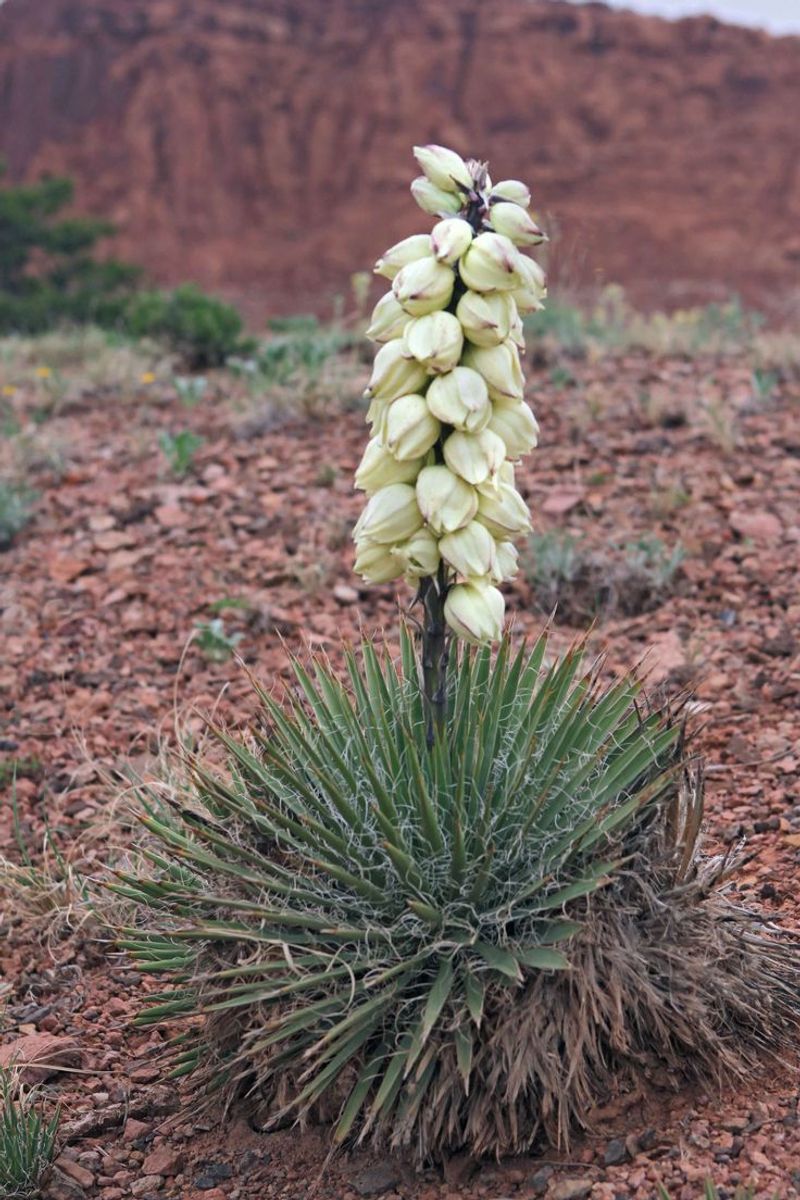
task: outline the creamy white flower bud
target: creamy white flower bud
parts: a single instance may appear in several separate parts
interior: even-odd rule
[[[457,366],[451,371],[432,380],[426,394],[426,401],[431,412],[441,421],[463,431],[476,432],[486,427],[492,413],[486,382],[478,372],[467,367]]]
[[[525,401],[511,401],[507,403],[494,403],[493,412],[487,429],[498,435],[502,440],[509,458],[515,459],[535,448],[538,443],[539,428],[533,412]]]
[[[546,278],[544,272],[538,263],[524,255],[520,255],[520,272],[522,280],[522,286],[511,292],[520,313],[527,313],[541,310],[544,306],[544,299],[546,295]]]
[[[508,292],[482,293],[469,290],[461,297],[456,308],[456,315],[463,329],[465,337],[472,343],[479,346],[492,346],[500,344],[508,337],[516,310]]]
[[[365,393],[368,398],[383,400],[391,400],[401,395],[415,392],[424,385],[428,377],[424,367],[414,360],[404,357],[402,342],[396,338],[380,347],[375,357],[372,374]]]
[[[458,213],[462,206],[461,198],[457,193],[439,188],[423,175],[413,180],[410,189],[413,197],[420,208],[428,214],[443,218]]]
[[[435,144],[413,147],[414,156],[425,175],[433,184],[442,189],[453,192],[472,189],[473,183],[472,177],[466,163],[456,152]]]
[[[366,539],[383,544],[394,544],[408,539],[422,526],[423,520],[417,502],[415,488],[408,484],[398,483],[383,487],[371,497],[355,526],[354,535],[358,540]]]
[[[366,582],[374,584],[386,583],[399,577],[403,574],[403,565],[390,548],[383,544],[364,539],[359,539],[356,546],[356,556],[354,564],[354,571],[363,577]]]
[[[440,221],[436,224],[431,232],[430,238],[431,248],[436,259],[451,265],[463,255],[473,239],[473,229],[469,222],[462,218],[454,217]]]
[[[469,346],[463,356],[463,363],[481,374],[485,378],[491,399],[522,399],[524,392],[524,383],[517,346],[507,341],[499,345],[490,347]]]
[[[456,475],[445,465],[432,465],[423,468],[417,478],[416,493],[418,506],[427,524],[438,534],[451,532],[465,525],[475,516],[478,506],[478,498],[474,488]]]
[[[393,553],[400,563],[406,580],[410,582],[420,578],[434,575],[438,569],[440,558],[438,539],[429,529],[421,528],[410,539],[393,549]]]
[[[390,247],[377,261],[374,267],[374,272],[388,279],[392,280],[403,266],[426,257],[431,257],[432,253],[430,234],[416,234],[408,237]]]
[[[520,254],[510,239],[496,232],[484,232],[475,237],[458,263],[459,274],[466,287],[477,292],[491,292],[499,290],[511,290],[521,286],[522,280],[519,270]]]
[[[413,316],[421,316],[446,307],[452,295],[455,277],[452,268],[430,257],[409,264],[401,269],[393,281],[393,292],[402,307]]]
[[[423,459],[403,461],[399,461],[391,454],[378,437],[373,437],[367,444],[360,463],[356,471],[354,480],[356,488],[372,495],[380,489],[394,483],[414,483],[423,463]]]
[[[506,457],[506,447],[501,438],[488,428],[477,433],[453,432],[444,443],[443,452],[446,465],[456,474],[472,485],[478,485],[495,478]]]
[[[524,333],[524,326],[515,302],[513,296],[509,296],[510,302],[513,306],[514,315],[509,333],[509,339],[522,353],[526,347]]]
[[[518,572],[518,552],[516,546],[511,541],[501,541],[496,543],[496,555],[494,569],[491,574],[493,583],[509,582],[515,578]]]
[[[366,331],[366,336],[376,342],[383,343],[401,337],[407,325],[412,318],[401,306],[391,291],[383,296],[377,303],[373,311],[370,324]]]
[[[507,237],[517,246],[541,244],[545,237],[544,233],[538,226],[525,209],[512,202],[501,201],[491,206],[490,212],[490,220],[495,231]]]
[[[527,186],[519,180],[503,180],[491,186],[489,200],[490,204],[502,201],[507,201],[519,205],[524,209],[529,208],[531,201],[531,195]]]
[[[406,352],[414,358],[432,374],[441,374],[452,370],[459,362],[463,345],[463,333],[459,320],[451,313],[439,311],[417,318],[412,318],[405,331],[403,344]]]
[[[390,404],[382,426],[382,437],[386,447],[398,461],[411,461],[423,457],[438,439],[441,427],[439,421],[430,412],[424,396],[417,394],[408,394],[398,398]]]
[[[443,536],[439,542],[439,551],[443,559],[461,576],[466,578],[477,577],[494,576],[497,570],[496,543],[488,529],[474,520],[463,528]]]
[[[496,489],[487,484],[480,490],[477,518],[498,540],[506,540],[531,529],[530,515],[524,501],[514,487],[506,483],[498,482]]]
[[[472,582],[454,586],[449,590],[444,607],[445,619],[452,630],[462,639],[477,645],[500,640],[505,610],[505,603],[502,593],[496,588],[485,583]]]

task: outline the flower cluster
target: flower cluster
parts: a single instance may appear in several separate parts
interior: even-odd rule
[[[423,174],[410,185],[419,207],[439,219],[430,234],[411,235],[389,249],[377,262],[375,272],[391,281],[391,290],[377,303],[366,335],[380,344],[367,390],[372,435],[356,473],[355,482],[370,498],[355,528],[356,570],[369,582],[382,583],[402,576],[413,585],[431,576],[446,594],[443,616],[456,635],[476,644],[498,639],[502,629],[505,599],[496,585],[515,577],[518,555],[512,540],[530,529],[529,511],[514,485],[514,461],[537,445],[538,424],[524,399],[519,350],[524,349],[521,315],[541,308],[545,292],[544,271],[518,248],[539,244],[545,237],[529,213],[530,195],[526,185],[513,179],[493,185],[482,163],[467,161],[444,147],[430,145],[413,150]]]

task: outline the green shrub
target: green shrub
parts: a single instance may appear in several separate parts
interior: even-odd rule
[[[669,548],[656,536],[642,536],[636,542],[606,546],[601,550],[594,549],[583,539],[564,531],[556,530],[530,536],[521,556],[523,570],[531,585],[537,608],[548,615],[555,609],[560,620],[577,624],[601,614],[634,616],[656,609],[678,586],[685,551],[679,543]]]
[[[184,789],[165,800],[162,787],[143,788],[143,869],[124,876],[118,890],[140,906],[140,922],[124,940],[142,968],[172,981],[140,1022],[191,1017],[174,1066],[226,1091],[261,1096],[275,1123],[293,1114],[335,1121],[335,1137],[404,1148],[417,1162],[467,1146],[475,1155],[526,1151],[544,1133],[563,1143],[608,1086],[609,1070],[626,1071],[653,1055],[700,1077],[741,1073],[785,1045],[800,1002],[796,966],[723,900],[715,888],[729,864],[700,867],[694,856],[703,798],[699,780],[687,773],[680,730],[662,713],[643,710],[635,682],[584,677],[577,649],[545,669],[545,640],[513,656],[506,641],[494,664],[489,649],[460,653],[442,735],[431,742],[411,636],[402,635],[402,669],[368,644],[347,656],[347,687],[322,664],[294,667],[303,702],[289,696],[286,710],[262,690],[263,715],[248,738],[218,733],[230,759],[225,773],[198,757]]]
[[[18,1096],[12,1071],[0,1067],[0,1195],[5,1200],[33,1200],[41,1194],[40,1187],[54,1156],[59,1117],[58,1111],[48,1123],[34,1108],[35,1093]]]
[[[0,333],[38,333],[63,322],[110,324],[121,319],[131,291],[140,275],[138,268],[113,260],[98,262],[91,257],[97,242],[112,233],[114,228],[105,221],[82,217],[64,219],[58,215],[73,199],[73,184],[66,178],[47,178],[34,183],[0,188]],[[0,160],[0,179],[4,173],[4,164]]]
[[[193,465],[194,455],[204,442],[203,437],[189,430],[184,430],[174,434],[166,432],[159,435],[159,446],[167,459],[172,473],[179,477],[186,475]]]
[[[229,355],[247,352],[252,344],[242,336],[243,326],[242,318],[234,307],[204,293],[192,284],[186,284],[170,292],[146,291],[134,297],[125,314],[124,325],[127,332],[136,337],[150,337],[163,340],[178,354],[191,370],[223,365]]]
[[[17,533],[25,526],[32,514],[35,495],[31,490],[20,484],[0,480],[0,551],[8,549]]]

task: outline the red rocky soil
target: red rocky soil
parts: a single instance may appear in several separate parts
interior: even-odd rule
[[[227,628],[243,633],[242,656],[269,685],[287,673],[282,638],[295,650],[307,643],[336,657],[341,636],[398,625],[394,587],[365,588],[352,576],[348,532],[363,502],[350,485],[365,435],[362,413],[336,407],[312,421],[234,408],[220,379],[200,406],[182,409],[169,385],[154,385],[134,397],[69,396],[42,430],[61,445],[62,467],[31,459],[32,482],[40,494],[36,517],[1,557],[0,759],[39,758],[16,785],[23,838],[40,846],[45,818],[64,853],[98,870],[128,827],[112,808],[113,787],[100,776],[129,760],[145,771],[171,728],[174,698],[191,725],[191,703],[241,722],[253,705],[248,685],[233,660],[210,664],[186,639],[216,599],[235,596],[249,606],[224,613]],[[797,930],[797,874],[800,861],[800,448],[797,383],[784,379],[767,398],[754,399],[750,366],[745,361],[662,361],[635,355],[571,366],[572,382],[545,366],[532,371],[530,392],[543,428],[542,445],[520,472],[539,529],[570,529],[597,547],[646,535],[684,544],[687,555],[678,587],[645,616],[602,618],[592,634],[592,648],[608,652],[610,670],[622,670],[648,651],[653,683],[672,692],[690,684],[705,723],[698,742],[708,761],[708,832],[711,848],[746,838],[751,855],[739,885],[782,929]],[[188,1104],[160,1075],[161,1033],[135,1031],[130,1022],[148,987],[90,924],[71,933],[8,910],[0,927],[4,972],[11,989],[0,1036],[2,1054],[28,1049],[50,1098],[62,1102],[60,1172],[47,1193],[55,1200],[121,1200],[127,1196],[196,1200],[384,1196],[386,1200],[651,1198],[662,1180],[675,1200],[695,1200],[709,1171],[721,1182],[753,1181],[758,1199],[800,1197],[800,1139],[793,1068],[741,1090],[722,1079],[719,1090],[680,1092],[655,1078],[647,1095],[612,1101],[565,1163],[557,1153],[464,1171],[462,1163],[415,1179],[401,1162],[342,1157],[328,1166],[320,1132],[259,1134],[236,1112],[228,1125]],[[155,446],[159,430],[189,425],[206,439],[186,480],[171,479]],[[516,631],[535,633],[543,623],[527,583],[508,589]],[[10,804],[0,807],[0,849],[15,858]],[[729,417],[726,437],[700,411],[715,398]],[[555,643],[566,644],[576,632],[555,620]],[[353,398],[364,375],[359,367],[351,374]]]
[[[112,220],[120,230],[115,248],[166,282],[194,281],[231,292],[258,318],[266,311],[329,310],[331,295],[348,291],[351,272],[371,266],[376,246],[418,230],[406,196],[412,143],[440,141],[468,155],[490,156],[493,174],[535,181],[535,198],[554,233],[556,274],[570,284],[623,283],[637,301],[660,307],[715,298],[733,287],[753,305],[775,307],[797,283],[800,258],[800,38],[778,38],[704,17],[672,23],[592,4],[580,7],[557,0],[228,0],[7,0],[0,8],[0,148],[14,178],[63,171],[76,179],[80,206]]]

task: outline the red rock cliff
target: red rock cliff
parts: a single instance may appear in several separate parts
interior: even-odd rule
[[[557,268],[571,280],[619,279],[645,302],[682,302],[734,288],[756,303],[791,288],[800,264],[800,38],[776,38],[702,18],[672,24],[594,5],[578,8],[558,0],[145,0],[8,0],[0,9],[0,147],[17,179],[49,170],[74,176],[81,208],[111,217],[120,229],[116,249],[168,283],[189,278],[284,311],[320,305],[392,240],[421,226],[409,193],[412,142],[436,140],[477,156],[489,156],[495,178],[512,174],[533,182],[540,212],[557,224]]]

